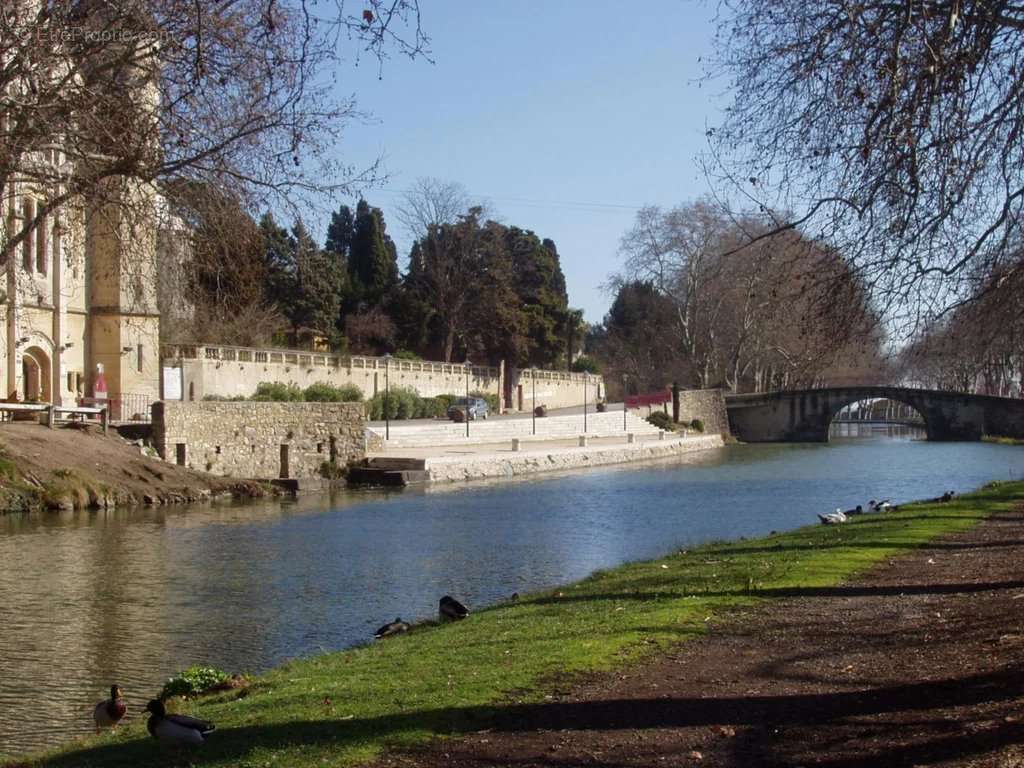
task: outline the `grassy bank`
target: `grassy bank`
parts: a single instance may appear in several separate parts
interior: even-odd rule
[[[984,517],[1024,499],[1024,483],[999,484],[947,504],[912,504],[895,513],[864,516],[840,527],[813,526],[760,539],[710,545],[597,574],[577,584],[475,613],[466,621],[446,626],[427,626],[377,644],[290,663],[259,678],[248,691],[224,693],[178,707],[217,723],[218,731],[192,759],[196,764],[222,766],[345,766],[371,759],[388,746],[412,746],[434,736],[481,730],[501,710],[541,699],[571,676],[637,662],[657,650],[704,633],[709,622],[740,606],[793,595],[812,595],[880,561],[922,545],[941,535],[962,531]],[[133,724],[117,733],[78,743],[18,765],[95,767],[186,764],[189,759],[162,749],[146,735],[139,700],[150,692],[133,692]]]
[[[1003,445],[1013,445],[1017,446],[1024,445],[1024,440],[1016,438],[994,435],[983,435],[981,439],[983,443],[985,442]]]

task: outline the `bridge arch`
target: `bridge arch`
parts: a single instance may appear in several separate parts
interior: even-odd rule
[[[927,431],[927,420],[911,403],[892,397],[856,400],[840,405],[832,414],[829,426],[829,438],[841,436],[844,431],[854,432],[865,426],[874,429],[880,426],[909,428]],[[855,410],[850,408],[855,405]]]
[[[886,398],[906,404],[922,415],[928,440],[979,440],[984,433],[1024,438],[1024,400],[909,388],[880,386],[876,387],[851,387],[773,392],[750,395],[726,396],[731,432],[741,440],[749,442],[827,442],[829,427],[835,414],[843,407],[859,400]]]
[[[927,414],[923,412],[912,402],[912,397],[898,397],[890,395],[886,397],[874,397],[853,399],[844,402],[838,398],[830,404],[831,412],[826,414],[828,421],[826,440],[832,436],[834,426],[838,423],[851,425],[861,423],[898,423],[916,427],[928,432],[928,419]],[[866,407],[871,408],[875,403],[884,402],[895,403],[906,407],[919,417],[920,421],[912,421],[908,419],[892,421],[883,418],[876,420],[873,416],[865,419],[838,420],[844,409],[855,404],[871,404]]]

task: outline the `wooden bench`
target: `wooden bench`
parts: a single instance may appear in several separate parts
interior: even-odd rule
[[[0,417],[5,421],[11,420],[16,413],[35,412],[44,412],[50,407],[48,404],[30,403],[0,402]]]
[[[77,416],[85,418],[94,417],[98,417],[105,435],[108,431],[108,412],[106,407],[68,406],[47,406],[48,412],[48,426],[52,429],[59,418],[59,414],[65,414],[70,416],[70,419],[59,419],[75,421]]]

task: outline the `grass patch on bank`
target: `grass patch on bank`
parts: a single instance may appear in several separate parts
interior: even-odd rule
[[[253,681],[248,690],[221,694],[185,703],[177,708],[217,723],[217,730],[202,749],[180,756],[150,740],[136,705],[130,713],[135,722],[116,733],[89,739],[15,764],[29,766],[97,768],[146,765],[273,766],[348,766],[375,758],[384,748],[413,746],[437,735],[455,735],[491,727],[520,706],[543,702],[545,694],[575,675],[597,672],[637,662],[650,654],[705,632],[709,621],[727,615],[729,610],[780,597],[840,594],[842,581],[879,562],[926,544],[938,536],[963,531],[981,519],[1024,500],[1024,483],[999,483],[949,503],[906,505],[899,512],[864,516],[842,526],[814,526],[759,539],[710,544],[654,560],[597,573],[579,583],[477,612],[465,621],[445,626],[427,625],[387,641],[286,664]],[[138,702],[145,692],[128,692]]]
[[[1019,446],[1024,445],[1024,440],[1016,438],[994,435],[983,435],[980,441],[1003,445],[1010,445]]]

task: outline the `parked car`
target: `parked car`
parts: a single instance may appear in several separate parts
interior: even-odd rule
[[[455,400],[449,408],[447,412],[448,417],[452,420],[461,422],[465,420],[467,413],[470,420],[482,419],[487,420],[489,411],[488,405],[485,399],[477,397],[469,397],[467,407],[467,398],[463,397]]]

